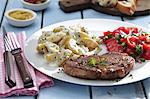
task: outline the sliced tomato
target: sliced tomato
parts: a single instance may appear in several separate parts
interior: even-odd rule
[[[127,29],[128,33],[131,31],[134,33],[138,33],[138,28],[132,27],[128,27]]]
[[[106,43],[107,50],[110,52],[123,52],[123,47],[122,46],[118,44],[117,40],[115,38],[111,38],[107,40],[106,39],[105,45]]]
[[[112,32],[108,31],[106,32],[104,32],[104,36],[106,36],[110,34],[112,34]]]
[[[133,50],[136,46],[137,45],[138,45],[140,41],[138,37],[134,36],[130,36],[132,37],[127,37],[127,44],[129,48],[133,48]]]
[[[132,30],[134,33],[138,33],[138,28],[134,27],[130,27],[126,28],[124,27],[120,27],[116,30],[122,31],[127,34],[129,34]]]
[[[143,49],[146,50],[150,50],[150,44],[144,43],[143,44]]]
[[[117,30],[122,31],[127,34],[129,34],[129,30],[127,28],[123,27],[119,27]]]
[[[143,42],[143,47],[144,51],[142,55],[140,56],[143,57],[145,59],[150,60],[150,44],[144,43]]]
[[[117,29],[118,30],[125,30],[125,27],[122,26]]]
[[[148,37],[144,36],[138,36],[139,40],[146,41],[146,38]]]
[[[120,33],[120,30],[117,29],[112,32],[114,33]]]
[[[145,59],[150,60],[150,48],[149,50],[145,50],[141,56],[141,57]]]
[[[104,43],[107,44],[109,42],[115,41],[112,39],[114,38],[112,38],[105,40]]]
[[[126,28],[124,27],[120,27],[116,30],[122,30],[124,33],[126,30]]]
[[[138,28],[135,28],[133,29],[134,33],[138,33]]]
[[[150,35],[148,34],[143,34],[145,33],[138,35],[140,36],[132,36],[126,35],[129,37],[125,38],[120,38],[119,42],[119,44],[115,38],[116,37],[118,36],[116,35],[120,35],[121,31],[127,34],[132,33],[138,33],[139,29],[138,31],[138,28],[132,27],[120,27],[112,32],[109,31],[105,32],[104,31],[104,36],[106,36],[110,34],[114,35],[113,36],[113,37],[106,40],[104,42],[106,45],[108,51],[113,52],[125,52],[130,55],[134,55],[136,58],[136,55],[140,55],[137,53],[139,52],[138,47],[138,46],[142,46],[142,53],[140,54],[141,56],[139,57],[143,57],[145,59],[150,60]],[[123,48],[120,44],[120,43],[123,44],[123,41],[126,45],[127,43],[127,46]]]
[[[112,35],[116,37],[116,35],[119,35],[120,34],[120,30],[114,30],[112,33]]]
[[[126,38],[121,38],[120,41],[121,42],[123,43],[124,41],[126,44],[127,40]]]
[[[146,36],[146,43],[149,43],[150,45],[150,36]]]
[[[148,50],[144,51],[144,53],[140,56],[143,58],[147,60],[150,60],[150,50]]]

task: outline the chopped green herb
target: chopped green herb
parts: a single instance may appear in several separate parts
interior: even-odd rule
[[[120,43],[121,35],[117,35],[116,38],[116,39],[118,42],[119,43]]]
[[[69,54],[66,52],[64,52],[64,56],[67,56]]]
[[[142,53],[142,47],[139,45],[136,46],[136,51],[138,55],[141,55]]]
[[[67,30],[66,35],[70,35],[70,34]]]
[[[76,41],[78,39],[77,36],[73,35],[73,37]]]
[[[141,62],[145,62],[145,59],[144,58],[140,58]]]
[[[88,65],[91,66],[95,66],[96,64],[96,59],[92,57],[93,58],[89,58],[88,61]]]
[[[79,52],[82,56],[83,53],[81,49],[78,49]]]
[[[130,54],[131,57],[136,58],[136,54]]]
[[[111,34],[106,35],[109,37],[107,38],[112,38],[114,36]]]
[[[56,47],[56,51],[57,50],[60,48]]]
[[[102,39],[106,40],[113,37],[113,35],[111,34],[106,34],[108,35],[103,37],[105,38]]]
[[[121,43],[122,48],[123,47],[126,47],[127,46],[125,42]]]
[[[100,61],[99,64],[103,66],[105,66],[108,62],[104,60],[102,61]]]

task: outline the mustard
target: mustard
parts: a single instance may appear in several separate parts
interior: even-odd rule
[[[18,10],[16,11],[11,12],[10,11],[9,16],[15,19],[22,20],[27,20],[32,18],[33,17],[32,13],[26,11]]]

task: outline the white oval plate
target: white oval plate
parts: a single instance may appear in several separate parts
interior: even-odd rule
[[[93,33],[98,36],[103,34],[102,30],[103,31],[113,30],[121,26],[130,27],[137,27],[142,29],[147,32],[149,31],[144,28],[130,23],[119,21],[114,20],[98,19],[80,19],[78,20],[73,20],[57,23],[46,27],[42,29],[41,29],[32,35],[28,39],[26,42],[25,49],[25,55],[30,64],[35,68],[45,74],[54,78],[64,81],[72,83],[84,85],[101,86],[107,86],[120,85],[134,82],[142,80],[147,78],[150,77],[150,61],[144,62],[146,63],[140,64],[136,63],[134,67],[128,75],[124,78],[118,81],[114,81],[98,80],[88,80],[72,77],[68,75],[61,71],[62,67],[52,66],[52,64],[47,63],[43,56],[37,53],[36,48],[38,39],[42,33],[43,30],[51,30],[56,27],[61,25],[68,26],[76,25],[80,24],[80,25],[85,27],[90,31],[88,32]],[[101,53],[105,53],[106,52],[106,48],[104,46],[103,49]]]

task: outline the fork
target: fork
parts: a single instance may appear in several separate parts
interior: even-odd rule
[[[15,86],[16,86],[16,82],[13,68],[12,62],[13,58],[11,52],[9,51],[8,50],[6,46],[6,44],[4,40],[4,36],[6,35],[6,30],[5,32],[4,26],[2,26],[1,31],[3,34],[4,49],[3,55],[4,59],[5,71],[6,72],[5,75],[5,83],[11,88]]]
[[[24,87],[27,88],[34,86],[33,85],[33,81],[30,74],[25,67],[25,63],[24,62],[22,54],[21,56],[22,51],[19,43],[17,40],[16,35],[13,33],[9,33],[11,34],[7,34],[4,38],[4,39],[6,43],[7,48],[10,50],[15,59],[16,64],[19,71],[21,77],[24,84]]]

